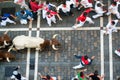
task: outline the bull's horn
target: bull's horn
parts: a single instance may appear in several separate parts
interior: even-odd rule
[[[11,30],[6,30],[8,31],[4,32],[4,34],[6,34]]]
[[[52,47],[54,50],[58,50],[59,49],[54,46],[56,45],[52,45]]]
[[[10,45],[8,44],[7,44],[6,40],[5,39],[4,44],[7,45]]]
[[[9,62],[10,62],[10,60],[7,56],[6,60]]]
[[[59,34],[54,34],[52,38],[57,38],[55,37]]]

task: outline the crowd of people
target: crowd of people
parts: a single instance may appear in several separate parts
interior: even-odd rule
[[[117,32],[116,25],[119,21],[118,19],[120,19],[120,14],[118,10],[119,4],[120,4],[120,0],[114,0],[110,3],[112,4],[108,6],[108,9],[104,9],[105,4],[103,4],[103,1],[99,0],[80,0],[82,1],[76,0],[67,0],[63,1],[60,5],[55,5],[51,3],[48,1],[43,1],[38,2],[35,0],[30,0],[29,4],[30,5],[26,4],[25,0],[14,0],[14,3],[20,5],[22,9],[19,11],[15,13],[15,15],[10,14],[6,13],[1,16],[1,21],[0,25],[2,26],[6,26],[6,22],[15,24],[17,23],[9,18],[11,15],[14,19],[18,18],[19,19],[21,24],[27,24],[29,19],[29,21],[33,21],[35,18],[36,20],[38,15],[41,11],[42,13],[42,18],[45,19],[46,19],[48,26],[52,26],[52,22],[56,24],[57,20],[56,22],[56,15],[60,21],[62,21],[64,17],[62,16],[74,16],[75,14],[74,12],[73,14],[73,9],[77,9],[78,11],[82,9],[82,8],[85,9],[76,19],[75,22],[76,23],[70,26],[74,29],[77,29],[78,27],[82,27],[85,23],[87,21],[91,24],[95,24],[93,19],[95,19],[107,15],[105,16],[110,16],[108,15],[112,14],[116,16],[116,18],[115,20],[111,19],[106,26],[106,29],[102,32],[106,34],[111,34],[113,32]],[[89,14],[91,11],[97,13],[94,15],[91,16],[93,17],[89,17]]]
[[[108,10],[104,9],[104,6],[107,6],[100,0],[80,0],[82,1],[76,0],[68,0],[64,1],[59,5],[58,6],[53,4],[48,1],[38,2],[35,0],[30,0],[29,4],[30,5],[26,4],[25,0],[14,0],[14,3],[21,6],[21,10],[16,12],[15,15],[8,13],[4,13],[1,17],[0,15],[1,23],[0,21],[0,26],[6,26],[8,22],[9,23],[16,24],[16,22],[15,21],[10,19],[10,17],[13,17],[15,19],[19,19],[21,25],[22,24],[28,24],[28,21],[32,22],[32,21],[36,19],[40,12],[42,13],[42,19],[46,19],[48,26],[52,26],[52,22],[55,23],[57,22],[56,19],[57,21],[56,17],[60,20],[58,21],[62,21],[64,17],[62,16],[73,16],[76,14],[71,10],[74,9],[75,9],[79,11],[83,8],[86,9],[76,18],[75,23],[74,25],[74,22],[72,26],[70,26],[74,29],[77,29],[78,27],[82,27],[85,23],[87,21],[91,24],[95,24],[94,19],[105,16],[110,16],[108,15],[112,14],[116,16],[116,18],[115,20],[111,19],[106,26],[105,30],[103,30],[101,31],[105,34],[110,34],[113,32],[117,32],[117,30],[116,26],[119,21],[120,17],[120,12],[118,11],[119,3],[120,5],[120,0],[114,0],[112,1],[110,6],[108,6]],[[89,79],[90,80],[101,80],[105,77],[99,75],[97,69],[95,72],[88,74],[84,74],[84,71],[87,69],[83,69],[81,72],[77,73],[77,75],[71,80],[87,80],[88,77]],[[74,66],[73,69],[77,69],[82,68],[87,65],[90,65],[94,59],[95,57],[96,56],[92,56],[90,59],[87,55],[81,56],[79,56],[75,54],[74,56],[79,59],[80,59],[80,61],[79,65]],[[17,70],[19,69],[19,65],[15,70],[14,68],[13,74],[11,77],[11,79],[25,80],[26,78],[21,75]],[[45,80],[56,80],[56,77],[55,79],[53,78],[49,75],[43,76],[39,73],[40,77]],[[89,13],[92,11],[93,11],[97,14],[91,16],[90,18]],[[116,54],[120,56],[120,52],[119,55],[118,53],[120,50],[116,50],[115,52]],[[95,4],[92,3],[96,2],[95,3]],[[94,7],[92,6],[95,5]]]

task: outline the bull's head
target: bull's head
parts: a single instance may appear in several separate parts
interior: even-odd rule
[[[41,50],[43,50],[48,49],[51,45],[54,50],[58,50],[59,49],[55,47],[58,46],[60,46],[60,42],[56,39],[56,36],[59,34],[55,34],[55,36],[54,34],[51,40],[45,40],[43,44],[40,44],[41,48]]]
[[[9,36],[7,35],[8,31],[6,31],[0,38],[0,46],[3,47],[10,45],[11,41],[12,42]]]
[[[59,49],[55,47],[57,46],[60,46],[61,44],[60,43],[56,38],[56,36],[59,34],[54,34],[56,35],[53,35],[51,42],[52,40],[52,47],[54,50],[58,50]]]

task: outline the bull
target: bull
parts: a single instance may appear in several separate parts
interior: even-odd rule
[[[12,51],[10,50],[14,48],[12,47],[16,47],[14,49],[16,50],[20,50],[26,48],[36,48],[36,50],[40,50],[41,51],[46,49],[47,48],[51,46],[54,50],[58,50],[58,48],[56,48],[56,46],[60,46],[60,42],[56,39],[56,36],[59,34],[55,34],[55,36],[54,34],[51,40],[47,40],[40,37],[31,37],[23,35],[17,36],[14,38],[12,42],[14,44],[9,48],[8,52]]]
[[[10,59],[15,59],[15,56],[9,52],[1,50],[0,51],[0,60],[2,60],[6,59],[8,63],[9,61],[10,63]]]
[[[0,48],[5,48],[5,47],[10,45],[11,41],[11,39],[8,35],[7,33],[9,32],[7,31],[5,32],[4,33],[1,37],[0,35]]]

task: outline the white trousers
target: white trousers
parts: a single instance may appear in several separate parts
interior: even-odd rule
[[[46,17],[46,15],[47,11],[43,9],[42,12],[42,18],[45,19]]]
[[[106,30],[108,31],[104,30],[103,31],[102,30],[103,34],[105,33],[108,34],[112,34],[112,32],[117,32],[117,28],[115,27],[111,29]]]
[[[15,23],[14,21],[9,19],[8,17],[6,20],[2,20],[1,25],[2,26],[6,26],[7,22],[10,23],[16,24]]]
[[[106,15],[115,14],[118,19],[120,19],[120,13],[117,11],[116,13],[108,12],[107,11]]]
[[[55,23],[56,23],[56,19],[55,16],[53,16],[50,18],[49,19],[46,15],[47,22],[50,27],[52,22]]]
[[[28,19],[33,19],[33,18],[29,16],[25,19],[20,19],[20,23],[23,24],[27,24],[27,18]]]
[[[80,64],[73,67],[73,69],[77,69],[85,67],[81,64],[81,61]]]
[[[103,16],[103,13],[96,13],[98,14],[91,16],[95,19],[99,17]]]
[[[73,26],[73,28],[75,28],[82,27],[87,20],[89,23],[94,24],[93,20],[89,17],[88,16],[84,22],[81,22],[80,20],[79,24]]]

